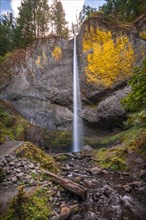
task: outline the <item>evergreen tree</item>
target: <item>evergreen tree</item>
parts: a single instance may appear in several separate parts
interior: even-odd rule
[[[49,22],[50,16],[49,7],[47,1],[48,0],[23,0],[19,9],[19,15],[18,22],[17,33],[19,41],[19,47],[24,46],[29,43],[34,39],[36,38],[45,36],[48,32]]]
[[[61,37],[66,38],[68,38],[69,32],[69,30],[67,26],[67,22],[65,18],[65,11],[64,11],[62,3],[58,0],[54,0],[53,4],[52,5],[52,20],[53,30],[53,34],[54,34]]]
[[[142,14],[145,13],[146,9],[146,0],[124,0],[126,1],[120,0],[106,0],[106,3],[100,8],[108,18],[117,22],[120,21],[131,21],[135,19]]]
[[[79,15],[79,21],[82,23],[90,16],[97,11],[96,8],[91,7],[88,5],[84,5],[82,10],[81,11]]]
[[[7,11],[7,14],[2,14],[0,17],[0,56],[2,56],[6,53],[12,50],[13,49],[15,44],[14,43],[14,33],[16,25],[16,23],[12,13],[8,13]]]

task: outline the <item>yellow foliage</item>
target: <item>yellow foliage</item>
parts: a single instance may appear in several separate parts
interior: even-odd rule
[[[102,84],[103,85],[109,87],[114,83],[122,79],[127,78],[131,75],[131,72],[132,66],[134,59],[134,52],[132,47],[127,36],[120,36],[114,39],[110,31],[108,31],[100,30],[99,28],[95,29],[91,28],[90,31],[86,31],[86,32],[83,39],[83,51],[88,53],[87,58],[88,63],[85,69],[85,72],[87,77],[87,81],[90,83]]]
[[[58,61],[60,61],[62,58],[62,51],[60,47],[55,47],[52,53],[52,56]]]
[[[41,62],[41,56],[38,56],[36,60],[36,64],[39,66]]]
[[[44,51],[42,51],[42,55],[37,57],[36,61],[35,61],[37,65],[39,68],[43,68],[47,61],[47,57]]]
[[[146,40],[146,31],[143,31],[139,33],[139,35],[142,39]]]

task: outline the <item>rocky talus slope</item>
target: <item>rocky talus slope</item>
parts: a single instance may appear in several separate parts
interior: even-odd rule
[[[144,220],[146,217],[146,212],[145,208],[146,204],[146,165],[143,164],[141,170],[141,176],[138,178],[132,176],[132,173],[123,171],[110,171],[107,169],[103,169],[98,166],[94,157],[92,151],[85,151],[78,153],[71,153],[54,155],[54,159],[56,160],[56,166],[63,168],[59,172],[60,175],[77,183],[86,188],[87,188],[87,197],[83,200],[52,182],[50,178],[49,179],[42,175],[41,164],[36,161],[32,161],[28,158],[21,158],[21,153],[18,155],[18,151],[25,142],[10,141],[0,148],[1,153],[1,157],[0,161],[4,174],[3,178],[1,178],[1,185],[0,189],[1,197],[0,204],[3,211],[5,210],[11,198],[18,193],[17,189],[18,186],[23,185],[26,192],[30,192],[37,187],[39,187],[45,190],[45,195],[48,200],[48,204],[52,207],[52,213],[48,219],[53,220],[65,219],[72,220],[117,220],[121,219],[126,220]],[[3,151],[5,146],[8,151]]]

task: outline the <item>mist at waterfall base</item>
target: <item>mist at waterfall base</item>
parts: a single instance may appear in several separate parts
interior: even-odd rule
[[[72,151],[74,152],[78,152],[82,149],[83,141],[83,126],[81,116],[81,101],[80,84],[78,70],[77,52],[77,48],[76,37],[74,39],[74,48],[73,65],[73,147]]]

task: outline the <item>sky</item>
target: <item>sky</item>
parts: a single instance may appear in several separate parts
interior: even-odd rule
[[[83,4],[90,5],[92,7],[98,8],[99,6],[103,5],[105,1],[103,0],[61,0],[62,4],[63,2],[63,7],[65,11],[66,15],[66,20],[68,21],[69,25],[70,28],[71,26],[71,22],[76,23],[76,15],[77,17],[82,8]],[[9,11],[13,12],[14,16],[17,16],[18,14],[18,8],[21,4],[21,0],[0,0],[0,13],[7,12],[5,11]],[[51,5],[52,0],[48,0],[50,3]]]

